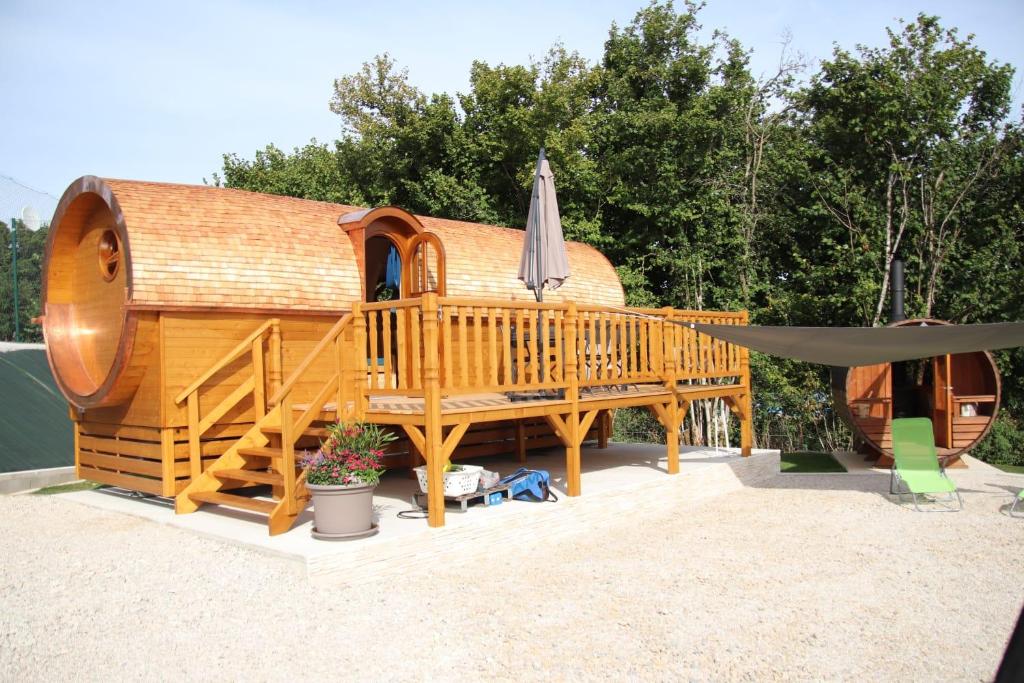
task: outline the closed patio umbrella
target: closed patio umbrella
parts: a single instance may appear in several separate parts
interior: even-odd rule
[[[533,290],[537,301],[543,302],[543,288],[557,289],[570,274],[559,214],[552,172],[542,147],[539,153],[535,174],[518,276],[528,288]],[[546,334],[542,331],[541,311],[538,311],[537,330],[538,352],[544,357],[544,346]],[[543,382],[544,366],[540,363],[540,378]]]
[[[518,277],[528,288],[533,290],[538,302],[543,301],[543,288],[557,289],[570,274],[559,214],[552,171],[545,156],[545,150],[541,147],[536,169]]]

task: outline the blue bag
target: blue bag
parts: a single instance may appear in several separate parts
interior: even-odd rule
[[[510,486],[512,498],[532,502],[541,502],[548,501],[557,502],[558,496],[550,489],[550,474],[545,470],[533,470],[526,468],[520,468],[513,473],[501,479],[499,483]]]

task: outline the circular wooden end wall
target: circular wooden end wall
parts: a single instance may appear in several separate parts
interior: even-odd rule
[[[44,316],[43,327],[50,364],[57,383],[70,402],[82,409],[119,403],[136,391],[137,383],[123,377],[134,339],[135,318],[127,313],[124,305],[131,293],[131,262],[128,235],[120,209],[110,189],[98,178],[87,176],[75,181],[62,196],[50,228],[45,260],[42,296]]]
[[[872,453],[880,456],[879,464],[888,466],[892,461],[891,423],[894,417],[927,417],[932,420],[937,451],[951,464],[981,441],[991,428],[999,409],[1001,381],[993,356],[986,352],[974,352],[910,361],[834,370],[832,378],[834,405],[857,439]],[[916,319],[899,322],[894,326],[945,325],[950,323],[931,319]]]

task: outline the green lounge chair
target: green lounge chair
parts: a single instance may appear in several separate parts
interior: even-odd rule
[[[932,422],[927,418],[900,418],[892,421],[892,435],[894,462],[891,472],[890,493],[898,495],[901,501],[907,493],[911,494],[915,509],[919,511],[960,511],[963,506],[960,494],[939,463],[935,446]],[[935,494],[947,494],[948,501],[933,501],[941,504],[938,509],[922,510],[917,498]],[[955,500],[957,507],[950,507]],[[906,491],[901,490],[902,485],[906,487]]]
[[[1021,504],[1024,500],[1024,489],[1022,489],[1015,498],[1009,510],[1009,515],[1013,517],[1024,517],[1024,509],[1022,512],[1019,516],[1016,509],[1019,504]]]

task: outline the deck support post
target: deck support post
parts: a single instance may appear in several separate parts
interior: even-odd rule
[[[175,488],[176,484],[174,442],[174,428],[162,428],[160,432],[161,446],[161,483],[162,487],[161,495],[170,498],[176,494]],[[78,461],[78,425],[77,420],[74,424],[75,432],[76,465]]]
[[[80,457],[80,423],[78,410],[69,404],[69,417],[73,423],[73,441],[75,477],[81,480],[82,476]]]
[[[666,422],[665,426],[666,438],[667,469],[669,474],[678,474],[680,466],[679,455],[679,436],[680,414],[678,397],[672,395],[666,407]]]
[[[515,422],[515,442],[517,461],[521,464],[525,464],[527,461],[526,436],[524,423],[522,419],[517,419]]]
[[[662,324],[663,355],[662,362],[664,382],[671,395],[665,408],[664,423],[666,438],[667,473],[675,474],[679,473],[679,430],[682,418],[679,404],[680,400],[677,389],[677,369],[674,324],[667,321],[672,314],[672,308],[664,309],[664,320]]]
[[[611,410],[602,410],[597,420],[597,447],[600,449],[607,449],[611,428]]]
[[[579,359],[577,354],[578,344],[578,312],[575,302],[569,302],[565,317],[566,372],[569,385],[566,396],[570,404],[570,413],[567,417],[567,432],[565,436],[569,442],[566,446],[566,475],[567,495],[578,497],[581,493],[581,445],[579,403]]]
[[[739,355],[741,374],[741,382],[745,387],[745,393],[740,399],[741,408],[740,421],[740,435],[741,455],[746,457],[751,455],[753,443],[753,419],[752,390],[749,359],[750,350],[745,347],[739,347]],[[745,310],[741,319],[741,324],[748,325],[748,314]]]
[[[424,354],[422,367],[424,399],[424,444],[423,453],[427,462],[428,498],[428,524],[431,528],[444,526],[445,518],[443,487],[443,475],[444,465],[441,416],[440,361],[438,338],[438,302],[436,293],[428,292],[422,296],[422,330],[424,346]]]

